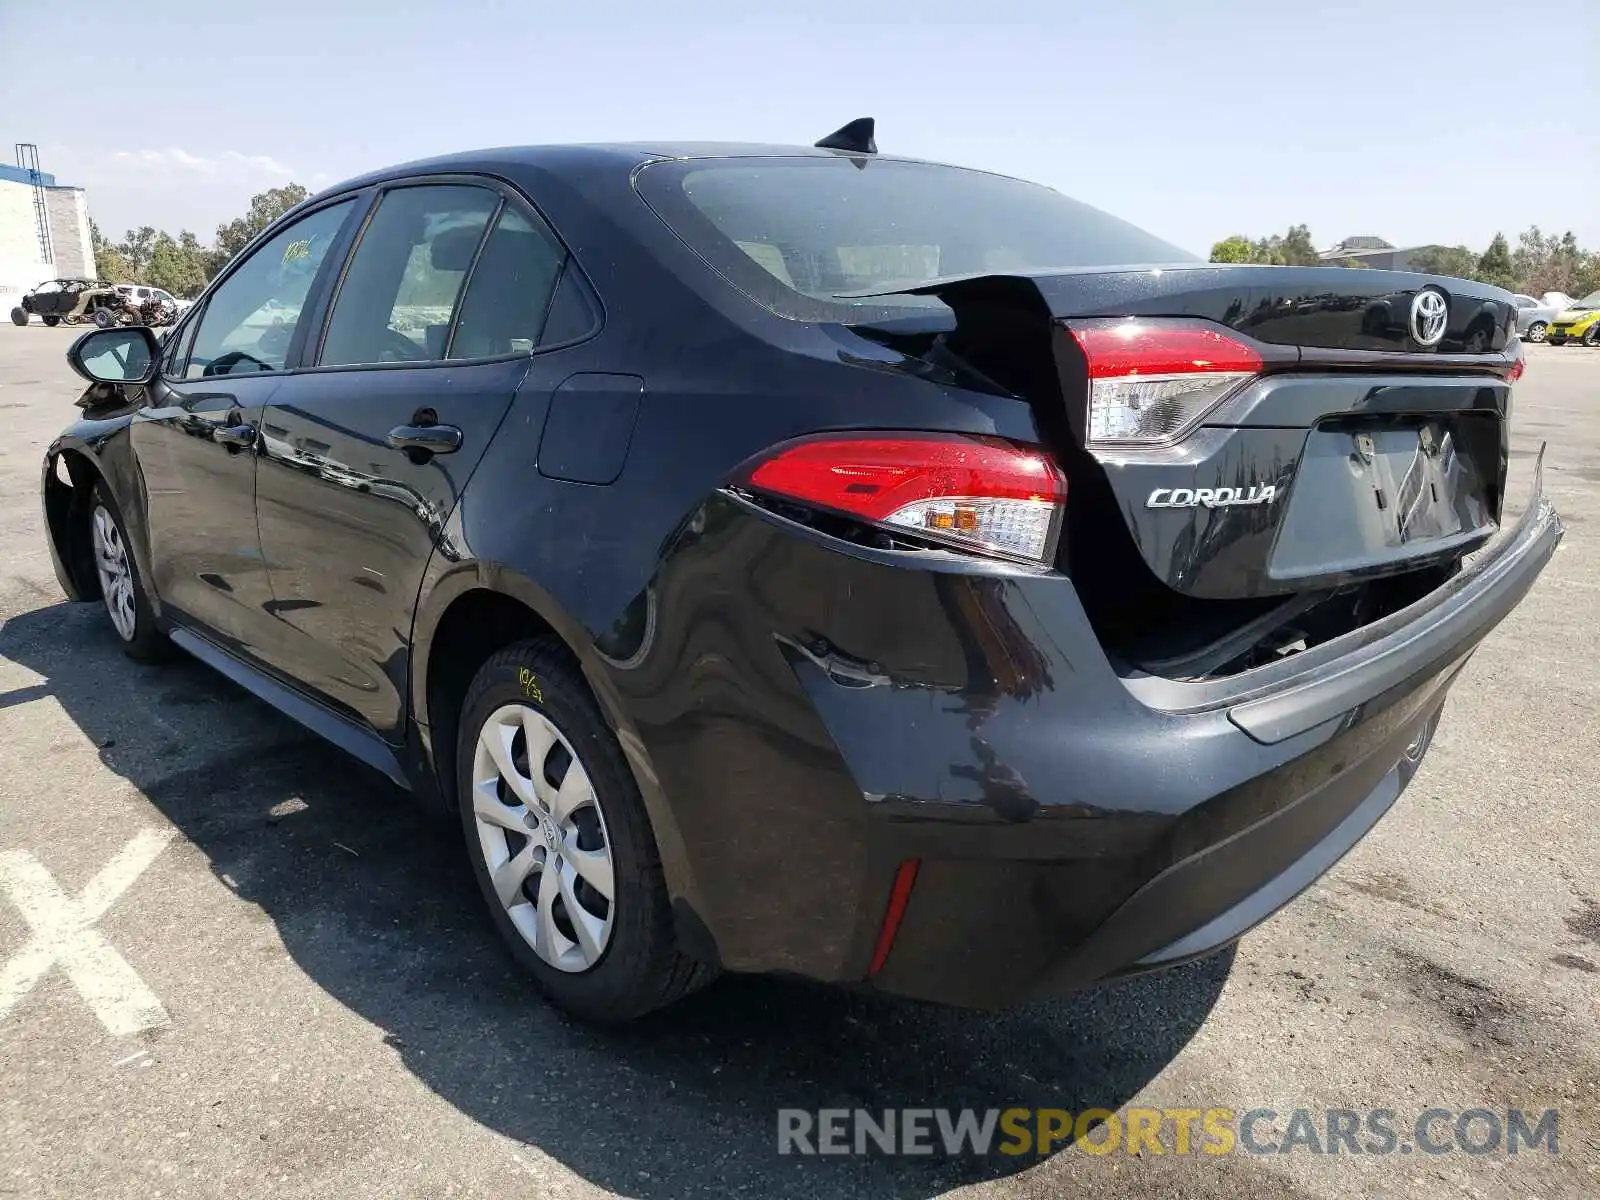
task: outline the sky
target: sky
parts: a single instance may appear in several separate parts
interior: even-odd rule
[[[114,239],[129,227],[192,228],[209,244],[217,224],[242,213],[252,194],[294,180],[315,190],[367,170],[438,153],[507,144],[664,139],[812,142],[857,115],[876,117],[880,150],[986,168],[1043,182],[1201,254],[1232,232],[1260,236],[1306,222],[1320,247],[1352,234],[1376,234],[1400,245],[1438,242],[1482,248],[1496,231],[1573,229],[1585,246],[1600,245],[1600,2],[1456,0],[1449,5],[1291,0],[1156,0],[1031,4],[1000,0],[775,4],[499,2],[495,0],[152,0],[113,5],[44,0],[0,0],[0,153],[16,141],[37,143],[43,169],[88,190],[91,216]]]

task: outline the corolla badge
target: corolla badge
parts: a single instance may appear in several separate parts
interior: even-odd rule
[[[1251,486],[1247,488],[1226,487],[1214,488],[1158,488],[1150,493],[1145,506],[1152,509],[1204,507],[1208,509],[1271,504],[1277,497],[1278,487],[1273,484]]]
[[[1448,307],[1445,295],[1435,290],[1426,289],[1417,293],[1412,302],[1410,312],[1410,332],[1413,339],[1419,346],[1428,347],[1436,345],[1443,338],[1447,323]]]

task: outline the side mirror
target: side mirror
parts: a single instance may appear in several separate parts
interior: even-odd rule
[[[153,332],[146,326],[93,330],[79,337],[67,352],[67,360],[74,370],[91,383],[131,384],[136,385],[149,384],[156,374],[160,348]]]

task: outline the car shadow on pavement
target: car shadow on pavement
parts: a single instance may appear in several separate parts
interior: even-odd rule
[[[1034,1155],[945,1158],[783,1157],[776,1151],[779,1108],[1119,1108],[1165,1067],[1204,1022],[1227,979],[1232,953],[1059,1001],[998,1014],[957,1011],[769,978],[731,978],[622,1030],[589,1029],[552,1010],[514,972],[481,908],[455,826],[430,816],[391,785],[193,661],[141,668],[123,657],[98,606],[59,604],[15,617],[0,628],[0,655],[44,676],[0,703],[54,697],[111,769],[137,787],[208,860],[214,874],[273,921],[286,951],[317,986],[373,1024],[406,1065],[431,1091],[480,1124],[537,1148],[596,1185],[647,1198],[741,1189],[759,1195],[871,1192],[918,1196],[1035,1166]]]

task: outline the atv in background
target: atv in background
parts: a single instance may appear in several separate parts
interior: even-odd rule
[[[165,290],[144,285],[118,284],[95,280],[75,278],[53,280],[41,284],[22,298],[21,303],[11,311],[11,319],[18,326],[28,325],[30,315],[37,314],[47,326],[72,325],[88,322],[102,328],[121,325],[171,326],[182,312],[182,305]]]
[[[117,315],[119,324],[158,327],[170,326],[175,323],[181,311],[181,305],[171,294],[159,288],[144,285],[118,284],[116,290],[122,301]]]
[[[110,282],[81,278],[48,280],[26,294],[10,314],[14,324],[21,326],[28,324],[31,315],[38,315],[47,326],[72,325],[90,321],[102,328],[115,324],[124,306],[116,286]]]

